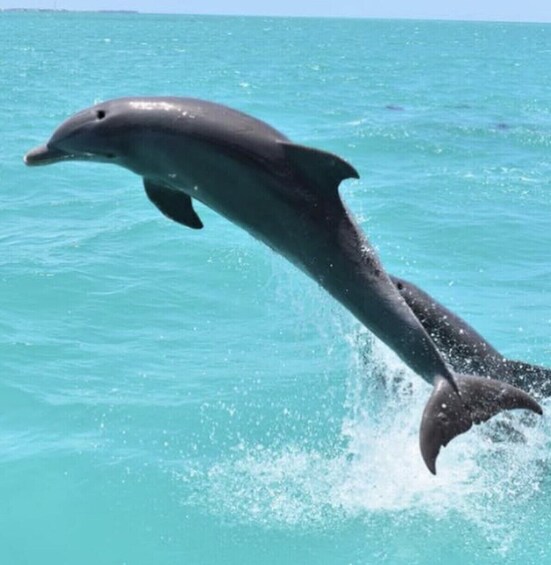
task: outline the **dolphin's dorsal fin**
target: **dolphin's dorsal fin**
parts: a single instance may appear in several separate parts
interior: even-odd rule
[[[200,229],[204,226],[199,217],[194,210],[191,197],[181,191],[172,189],[146,178],[143,181],[146,193],[151,202],[166,216],[171,219],[188,227],[195,229]]]
[[[277,142],[284,148],[285,156],[299,172],[302,177],[309,182],[312,187],[315,187],[327,195],[332,195],[336,193],[339,185],[343,180],[350,178],[359,178],[359,175],[355,168],[338,156],[324,151],[283,141]]]

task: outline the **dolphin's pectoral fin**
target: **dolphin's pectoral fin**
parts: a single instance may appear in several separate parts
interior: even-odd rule
[[[278,142],[284,149],[286,157],[296,168],[304,179],[308,180],[310,185],[319,188],[324,194],[331,195],[335,194],[340,183],[344,180],[350,178],[359,178],[358,172],[348,163],[336,155],[319,150],[287,142],[280,141]]]
[[[542,415],[542,410],[538,403],[528,394],[512,386],[502,382],[487,378],[468,375],[454,374],[459,393],[455,392],[449,382],[442,378],[438,379],[423,414],[420,432],[420,447],[423,458],[431,473],[436,474],[436,459],[442,446],[446,446],[455,437],[469,430],[473,424],[479,424],[486,421],[503,410],[524,408]]]
[[[191,197],[183,192],[166,187],[144,178],[144,187],[148,197],[164,215],[171,219],[188,227],[195,229],[199,229],[203,228],[203,224],[194,210]]]

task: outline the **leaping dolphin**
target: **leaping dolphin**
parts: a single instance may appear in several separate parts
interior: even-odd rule
[[[488,376],[513,385],[530,392],[537,397],[549,397],[551,393],[551,369],[544,367],[506,358],[468,323],[411,282],[391,275],[392,280],[413,312],[431,337],[446,362],[457,372]]]
[[[338,187],[343,180],[360,176],[352,166],[337,156],[315,149],[294,144],[287,137],[262,121],[224,106],[196,99],[167,97],[131,97],[104,102],[76,114],[60,125],[46,144],[27,153],[24,160],[27,165],[40,165],[69,160],[87,160],[113,163],[129,169],[143,178],[146,194],[165,216],[196,230],[203,225],[193,207],[193,199],[200,201],[244,229],[282,255],[316,281],[378,337],[397,353],[406,364],[434,387],[423,414],[420,429],[420,447],[423,459],[431,472],[436,474],[436,459],[441,448],[456,436],[505,409],[525,408],[541,414],[541,406],[526,393],[510,385],[486,378],[453,372],[443,359],[434,343],[384,270],[376,254],[339,196]]]

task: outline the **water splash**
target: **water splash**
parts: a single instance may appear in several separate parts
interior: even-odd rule
[[[224,518],[243,523],[260,524],[268,528],[332,528],[337,524],[354,520],[369,521],[380,515],[423,517],[438,520],[459,516],[462,521],[481,532],[498,553],[507,553],[516,539],[517,533],[509,517],[529,506],[531,498],[537,496],[549,465],[548,445],[549,427],[546,421],[522,413],[501,415],[495,422],[474,429],[454,441],[439,457],[439,476],[433,477],[424,466],[418,449],[418,425],[430,388],[408,369],[393,353],[362,330],[355,330],[346,337],[351,345],[353,361],[348,381],[347,414],[342,424],[343,448],[327,452],[303,449],[300,445],[287,445],[279,450],[242,443],[235,447],[230,456],[209,466],[178,473],[179,478],[196,485],[186,503],[209,509]]]

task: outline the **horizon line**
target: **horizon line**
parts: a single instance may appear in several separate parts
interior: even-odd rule
[[[330,15],[322,14],[318,15],[304,14],[264,14],[248,13],[174,12],[170,11],[162,12],[151,11],[114,9],[42,8],[12,7],[0,8],[0,12],[29,12],[88,13],[105,14],[114,13],[130,15],[188,16],[215,17],[239,17],[285,19],[345,19],[350,20],[354,19],[361,20],[440,22],[476,23],[543,24],[551,24],[551,16],[549,20],[525,19],[513,19],[469,18],[438,16],[401,16],[397,17],[389,16],[345,15]]]

